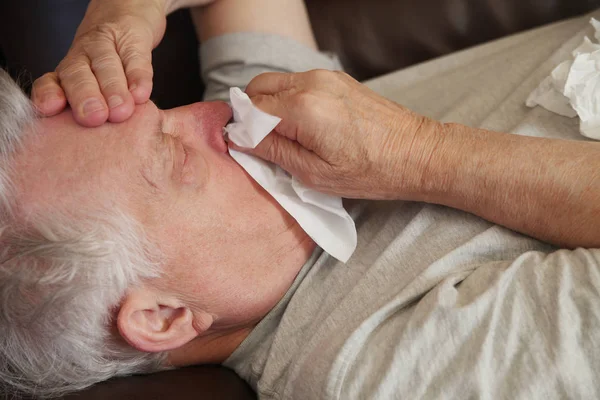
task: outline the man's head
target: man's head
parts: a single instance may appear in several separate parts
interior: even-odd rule
[[[0,367],[0,380],[18,389],[49,395],[82,388],[117,375],[156,370],[183,360],[182,350],[203,348],[197,343],[208,342],[251,328],[282,296],[313,246],[295,222],[230,158],[221,134],[232,113],[225,103],[200,103],[167,111],[158,110],[151,102],[139,107],[127,122],[88,129],[76,125],[69,110],[53,118],[36,119],[30,103],[6,74],[0,72]],[[216,361],[225,354],[214,350],[207,360]]]

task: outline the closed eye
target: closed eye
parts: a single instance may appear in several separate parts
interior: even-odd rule
[[[176,169],[175,164],[176,157],[174,153],[177,151],[174,147],[173,138],[162,132],[161,125],[159,122],[154,128],[152,134],[148,135],[149,139],[148,141],[149,157],[145,157],[142,169],[142,176],[147,185],[154,191],[164,186],[166,176],[165,173],[169,174]]]
[[[188,159],[188,151],[185,145],[182,144],[184,155],[184,159],[183,166],[185,167],[187,163]]]

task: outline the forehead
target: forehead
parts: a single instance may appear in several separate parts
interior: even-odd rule
[[[97,128],[87,128],[79,126],[73,119],[70,110],[51,118],[40,119],[36,125],[36,133],[27,135],[25,139],[23,149],[16,157],[14,172],[20,207],[27,213],[45,206],[72,208],[90,204],[96,201],[120,202],[125,200],[135,188],[135,177],[150,148],[147,140],[152,136],[145,133],[154,130],[159,117],[157,108],[141,106],[129,121],[119,124],[106,124]]]

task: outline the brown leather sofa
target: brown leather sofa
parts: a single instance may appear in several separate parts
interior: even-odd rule
[[[322,48],[338,53],[348,72],[360,80],[371,78],[403,67],[537,26],[584,13],[600,7],[600,0],[306,0],[318,40]],[[255,397],[253,391],[231,371],[218,366],[203,366],[145,376],[116,379],[96,386],[84,392],[66,397],[66,399],[145,399],[249,399]],[[171,16],[165,40],[155,51],[155,88],[153,97],[160,106],[166,108],[201,100],[202,88],[198,75],[196,44],[188,13],[179,12]],[[48,55],[44,60],[23,55],[23,43],[7,42],[8,37],[19,37],[24,42],[37,43],[34,30],[23,33],[27,18],[23,19],[23,2],[0,1],[0,54],[4,52],[6,64],[17,74],[24,68],[30,71],[32,78],[52,68],[66,50],[65,46],[53,52],[38,52]],[[84,7],[74,7],[81,13]]]

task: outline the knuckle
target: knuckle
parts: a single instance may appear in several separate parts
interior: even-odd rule
[[[151,56],[152,44],[152,32],[141,33],[139,29],[132,28],[124,30],[124,32],[115,35],[115,45],[119,53],[123,58],[126,52],[131,57],[140,57],[148,60]]]
[[[91,70],[95,73],[101,73],[106,72],[106,75],[115,75],[114,70],[118,69],[120,65],[118,58],[111,54],[104,54],[91,60],[91,65],[90,63]]]
[[[103,52],[116,52],[119,46],[117,45],[121,42],[127,44],[127,40],[123,39],[127,36],[128,29],[120,24],[108,22],[93,27],[90,31],[87,32],[77,39],[76,47],[86,54],[97,54]]]
[[[309,90],[304,90],[295,94],[292,101],[292,107],[296,108],[301,115],[308,121],[315,121],[315,119],[322,118],[321,111],[323,107],[320,106],[321,102],[318,94],[313,92]]]
[[[103,79],[98,81],[99,86],[102,91],[105,92],[109,92],[118,91],[120,86],[121,86],[121,82],[119,78],[112,76],[113,77]]]
[[[347,83],[351,82],[355,82],[355,80],[352,76],[347,73],[343,71],[333,71],[334,75],[337,79],[338,81]]]
[[[66,59],[60,63],[57,69],[57,74],[61,81],[66,80],[68,81],[75,77],[80,75],[87,69],[89,69],[89,65],[84,62],[70,59]]]
[[[109,39],[113,41],[118,35],[119,29],[119,25],[113,22],[106,22],[94,26],[90,31],[86,33],[85,37],[92,40],[100,39],[104,40]]]
[[[130,79],[136,79],[145,78],[152,79],[153,75],[153,71],[150,67],[150,69],[139,67],[135,68],[128,68],[126,71],[126,76]]]
[[[73,44],[69,52],[71,56],[87,56],[98,52],[98,50],[110,43],[110,39],[97,34],[94,32],[88,32],[83,35],[77,38]]]
[[[314,82],[318,84],[324,83],[329,81],[334,77],[336,76],[334,72],[328,70],[322,69],[318,69],[310,71],[311,77]]]
[[[56,72],[58,77],[61,78],[64,74],[66,69],[70,67],[67,66],[71,65],[71,61],[68,56],[66,57],[60,61],[56,68]]]
[[[334,70],[336,71],[332,71],[332,72],[335,76],[339,78],[346,79],[351,78],[351,76],[345,72],[340,70]]]
[[[94,91],[93,84],[92,80],[87,79],[78,80],[73,82],[71,86],[66,89],[68,93],[69,97],[87,97],[89,93]]]
[[[151,62],[151,52],[140,51],[138,46],[125,46],[120,53],[122,59],[124,63],[137,62],[142,62],[150,64]]]
[[[309,90],[303,90],[296,93],[293,98],[293,106],[305,112],[309,112],[313,109],[315,99],[313,95]]]

